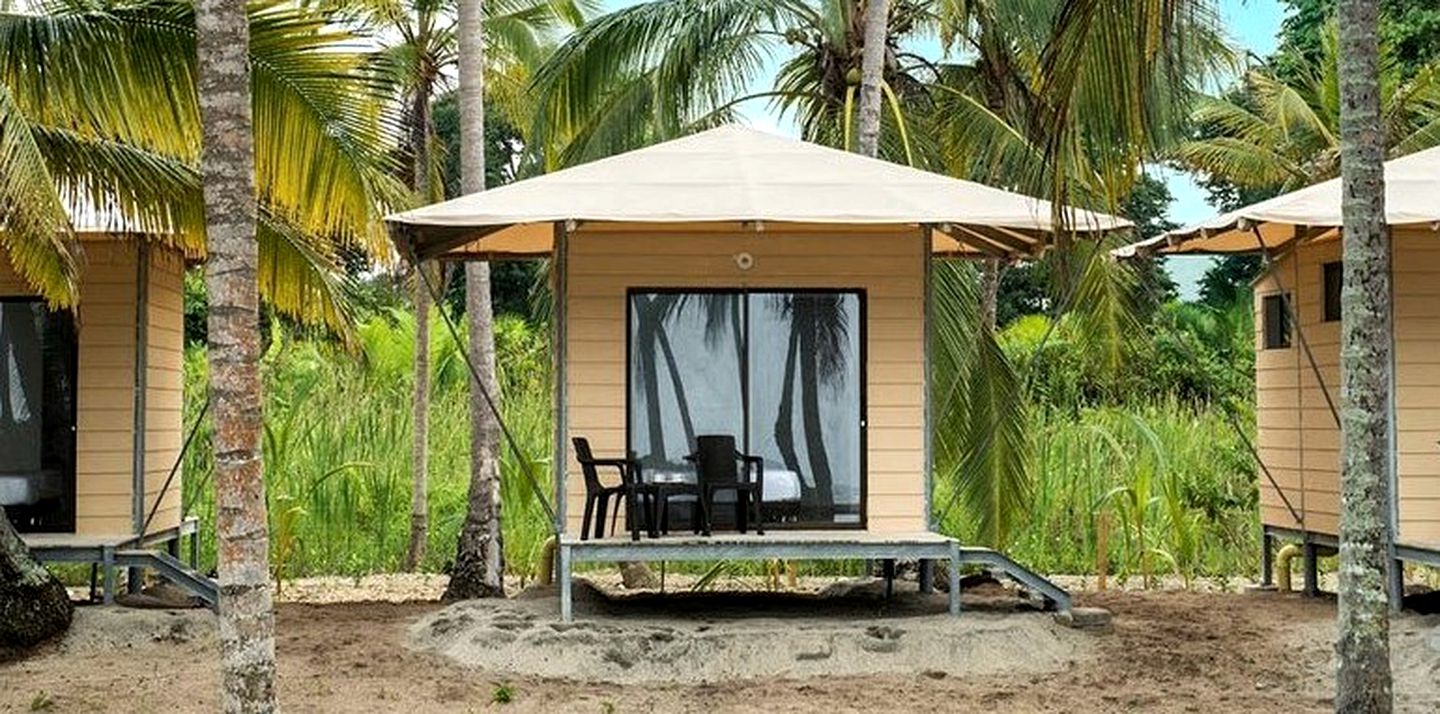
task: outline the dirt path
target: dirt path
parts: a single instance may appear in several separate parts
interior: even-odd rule
[[[1073,662],[1059,664],[1058,671],[957,676],[938,670],[872,675],[824,676],[771,676],[753,680],[686,684],[620,683],[514,675],[463,666],[450,658],[407,646],[418,623],[433,620],[443,608],[433,603],[280,604],[278,611],[280,694],[288,710],[298,712],[450,711],[581,712],[772,712],[987,709],[1009,711],[1319,711],[1331,708],[1328,675],[1333,603],[1294,596],[1168,592],[1087,594],[1078,600],[1116,612],[1112,635],[1084,634]],[[188,712],[213,710],[218,677],[212,619],[207,613],[82,608],[71,636],[18,662],[0,665],[0,711]],[[1396,622],[1397,689],[1403,711],[1434,711],[1440,708],[1440,618],[1409,615]],[[900,611],[874,614],[913,631],[932,614]],[[785,636],[795,623],[774,617],[765,626]],[[636,616],[616,607],[601,618],[614,624]],[[509,705],[491,703],[499,686],[513,695]],[[724,617],[710,610],[690,617]]]

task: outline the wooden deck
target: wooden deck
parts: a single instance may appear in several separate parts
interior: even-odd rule
[[[22,533],[19,537],[36,559],[42,562],[92,564],[104,573],[103,600],[107,604],[113,601],[115,590],[115,571],[117,567],[135,568],[137,561],[149,566],[150,556],[141,557],[141,553],[163,546],[171,559],[179,556],[180,540],[190,539],[190,570],[196,569],[198,554],[198,519],[191,517],[182,520],[178,526],[155,531],[144,536],[128,534]],[[136,579],[130,578],[127,586],[134,587]]]
[[[963,564],[979,564],[998,570],[1043,596],[1057,609],[1069,610],[1069,595],[1061,589],[996,551],[962,546],[954,539],[934,532],[876,533],[860,530],[837,531],[770,530],[763,534],[718,533],[712,536],[678,535],[633,540],[628,536],[583,540],[571,534],[562,535],[559,544],[560,606],[562,621],[573,620],[571,585],[574,564],[584,562],[746,560],[784,559],[803,560],[918,560],[924,565],[938,561],[948,561],[950,612],[957,616],[960,611],[959,571]]]

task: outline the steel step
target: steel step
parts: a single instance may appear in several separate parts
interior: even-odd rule
[[[959,551],[959,559],[962,564],[974,564],[987,566],[990,570],[1001,572],[1023,586],[1043,596],[1052,609],[1064,612],[1071,610],[1071,600],[1068,592],[1000,552],[986,548],[960,546]]]
[[[189,569],[178,559],[163,551],[153,550],[122,550],[115,553],[115,565],[125,567],[151,568],[168,581],[197,597],[210,609],[216,610],[218,602],[218,585],[214,580]]]

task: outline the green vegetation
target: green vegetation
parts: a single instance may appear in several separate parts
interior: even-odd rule
[[[1010,361],[1027,381],[1020,426],[1028,445],[1019,478],[1029,504],[999,539],[1020,559],[1048,572],[1090,573],[1095,569],[1098,520],[1108,510],[1112,522],[1108,570],[1117,576],[1239,576],[1255,569],[1257,491],[1249,456],[1223,409],[1234,408],[1241,429],[1253,430],[1249,396],[1250,330],[1248,303],[1225,312],[1172,301],[1155,312],[1148,338],[1126,342],[1121,370],[1109,371],[1086,359],[1078,321],[1066,317],[1053,327],[1040,315],[1021,317],[999,333],[995,358]],[[408,524],[412,314],[390,302],[360,323],[353,349],[308,336],[273,320],[264,363],[266,426],[263,441],[272,530],[272,566],[280,579],[319,574],[356,575],[397,570],[404,556]],[[442,571],[464,514],[469,472],[465,366],[438,314],[432,327],[431,546],[422,570]],[[551,404],[548,325],[505,314],[496,321],[497,353],[507,422],[532,460],[548,497]],[[522,469],[508,449],[502,467],[507,562],[514,576],[532,578],[550,525]],[[214,564],[213,509],[208,423],[185,458],[185,504],[203,520],[202,564]],[[950,508],[953,491],[937,486],[936,507],[945,530],[973,541],[996,542],[976,531],[982,520],[965,501]],[[187,353],[187,428],[204,405],[204,352],[195,344]],[[761,564],[726,564],[712,575],[760,574]],[[805,572],[849,572],[854,568],[815,565]]]
[[[399,570],[407,542],[410,492],[410,359],[414,330],[413,318],[408,312],[384,311],[364,321],[357,330],[358,354],[328,342],[287,336],[277,325],[263,362],[265,405],[264,458],[272,531],[272,568],[283,578],[329,573],[356,574]],[[465,365],[438,315],[432,329],[431,513],[430,549],[423,570],[443,570],[464,516],[468,483],[469,430]],[[506,422],[537,463],[532,472],[547,480],[551,414],[547,331],[511,316],[496,320],[497,353]],[[516,574],[529,576],[549,527],[545,515],[512,452],[505,451],[502,471],[507,560]],[[214,564],[212,467],[207,420],[185,460],[184,502],[203,521],[202,562],[207,569]],[[187,429],[204,406],[205,363],[203,349],[191,346],[186,356]],[[539,485],[548,495],[549,481]]]

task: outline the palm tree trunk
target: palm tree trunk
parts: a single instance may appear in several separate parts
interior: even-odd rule
[[[999,258],[990,258],[983,262],[981,282],[981,325],[984,329],[992,331],[996,328],[998,307],[998,295],[1001,279],[1001,274],[1004,267]]]
[[[1337,711],[1389,712],[1393,706],[1389,651],[1387,574],[1390,564],[1389,393],[1392,336],[1389,270],[1390,257],[1384,209],[1384,130],[1380,115],[1378,68],[1378,0],[1342,0],[1339,4],[1341,120],[1341,162],[1343,207],[1342,384],[1341,407],[1342,455],[1338,639]]]
[[[428,416],[430,375],[429,352],[429,320],[431,300],[428,286],[420,273],[426,266],[417,264],[414,286],[415,327],[413,363],[414,383],[413,391],[412,478],[412,502],[410,539],[403,567],[408,572],[413,572],[425,556],[428,530]]]
[[[257,218],[246,4],[221,0],[199,0],[196,14],[199,100],[202,128],[201,170],[207,230],[206,282],[209,298],[208,328],[210,387],[213,405],[222,689],[221,704],[225,712],[269,712],[279,710],[276,695],[272,597],[268,582],[268,522],[260,444],[261,421],[256,222]]]
[[[888,27],[888,0],[865,0],[860,96],[858,108],[858,148],[860,153],[872,157],[877,156],[881,116],[881,88],[884,81],[884,68]]]
[[[447,600],[505,596],[499,465],[499,420],[484,396],[488,394],[498,410],[500,395],[496,372],[488,262],[471,262],[466,264],[466,303],[470,348],[481,383],[471,385],[470,407],[472,428],[471,477],[467,513],[458,541],[454,570],[445,594]],[[457,27],[459,50],[461,189],[464,194],[485,190],[483,0],[460,0]]]
[[[0,507],[0,648],[28,648],[64,632],[69,627],[73,613],[73,606],[63,585],[50,571],[32,558],[28,550],[8,520],[4,510]]]
[[[422,264],[415,267],[414,302],[416,325],[413,358],[414,387],[412,409],[412,503],[410,539],[404,563],[404,570],[413,572],[425,555],[428,530],[428,442],[429,372],[429,318],[431,299],[428,286],[420,273],[426,267]],[[429,141],[431,130],[430,98],[433,88],[428,78],[422,78],[416,90],[411,113],[410,140],[413,157],[412,168],[412,188],[424,203],[432,200]]]

